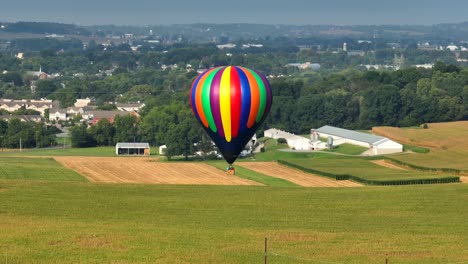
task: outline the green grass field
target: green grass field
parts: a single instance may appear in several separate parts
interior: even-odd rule
[[[325,157],[327,158],[305,159],[301,159],[289,160],[289,162],[305,167],[324,172],[338,174],[349,174],[363,179],[384,181],[389,180],[403,180],[433,178],[439,178],[445,176],[440,174],[411,170],[407,170],[391,169],[372,163],[371,160],[359,158],[348,158],[339,157],[341,158]]]
[[[92,184],[69,182],[42,182],[3,180],[0,184],[0,263],[263,263],[264,236],[269,238],[269,263],[384,263],[387,253],[391,263],[464,263],[468,261],[468,186],[460,184],[421,186],[353,188],[342,189],[251,187]]]
[[[7,157],[0,157],[0,179],[11,179],[34,180],[42,180],[65,181],[87,181],[82,176],[77,173],[62,166],[52,158],[29,158]]]
[[[365,151],[369,149],[367,148],[350,144],[346,143],[344,143],[329,150],[325,150],[325,151],[349,155],[357,155],[361,154]]]
[[[276,187],[296,187],[300,186],[296,184],[283,179],[268,176],[239,166],[235,166],[236,176],[246,179],[252,180],[263,184],[267,186]],[[207,163],[221,170],[225,171],[226,169],[227,163],[223,161],[209,161]]]
[[[106,184],[91,183],[76,173],[62,167],[51,158],[32,158],[26,156],[114,156],[114,147],[103,148],[42,150],[19,153],[0,153],[0,263],[263,263],[264,238],[268,236],[268,263],[384,263],[387,255],[390,263],[468,263],[468,184],[423,185],[353,188],[303,188],[284,180],[271,177],[236,166],[237,176],[263,183],[267,186],[202,186],[180,185]],[[352,174],[363,178],[383,180],[429,177],[440,177],[440,174],[390,169],[371,163],[371,159],[342,156],[325,153],[295,153],[279,151],[286,146],[267,139],[266,152],[255,154],[256,161],[282,159],[318,170],[340,174]],[[209,161],[210,165],[224,170],[227,164],[223,161]],[[426,154],[414,154],[422,156],[435,155],[432,150]],[[236,162],[249,162],[250,157]]]
[[[8,151],[0,152],[0,156],[96,156],[109,157],[116,156],[115,151],[115,147],[104,147],[82,148],[66,148],[48,149],[44,150],[40,149],[39,150],[33,149],[27,149],[21,152],[17,151]]]

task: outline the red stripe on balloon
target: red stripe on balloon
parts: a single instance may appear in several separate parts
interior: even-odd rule
[[[241,116],[242,104],[241,97],[242,99],[241,91],[240,78],[237,71],[234,66],[230,68],[231,70],[230,74],[231,76],[230,81],[231,79],[231,87],[230,91],[231,95],[231,133],[233,138],[238,136],[239,129]]]

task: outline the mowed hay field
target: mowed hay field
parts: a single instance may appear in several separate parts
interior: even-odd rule
[[[111,184],[54,181],[0,180],[0,263],[215,263],[263,263],[264,238],[268,237],[268,263],[384,263],[387,255],[390,263],[467,263],[468,257],[468,185],[458,184],[353,188],[286,188],[255,186],[157,185],[131,184]]]
[[[134,183],[157,184],[192,184],[225,185],[262,185],[253,181],[226,174],[225,172],[204,163],[184,162],[159,162],[155,159],[142,157],[65,157],[53,157],[62,165],[79,173],[92,182],[113,183]]]
[[[309,187],[355,187],[362,186],[361,184],[347,180],[343,181],[338,181],[324,177],[319,176],[307,173],[297,170],[281,165],[276,162],[240,162],[236,164],[236,165],[273,177],[284,179],[294,183],[300,186]]]
[[[459,122],[435,123],[428,124],[428,129],[416,128],[377,127],[372,128],[373,133],[387,137],[401,143],[429,148],[431,152],[423,154],[415,153],[404,155],[392,155],[393,158],[415,165],[434,168],[451,168],[463,170],[468,172],[468,121],[461,121]]]

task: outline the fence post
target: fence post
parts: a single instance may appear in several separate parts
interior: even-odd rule
[[[265,237],[264,248],[264,264],[267,264],[267,237]]]

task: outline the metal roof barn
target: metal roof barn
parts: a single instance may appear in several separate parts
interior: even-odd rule
[[[129,143],[124,142],[120,143],[116,143],[116,155],[145,155],[149,156],[150,154],[150,148],[149,143]]]

